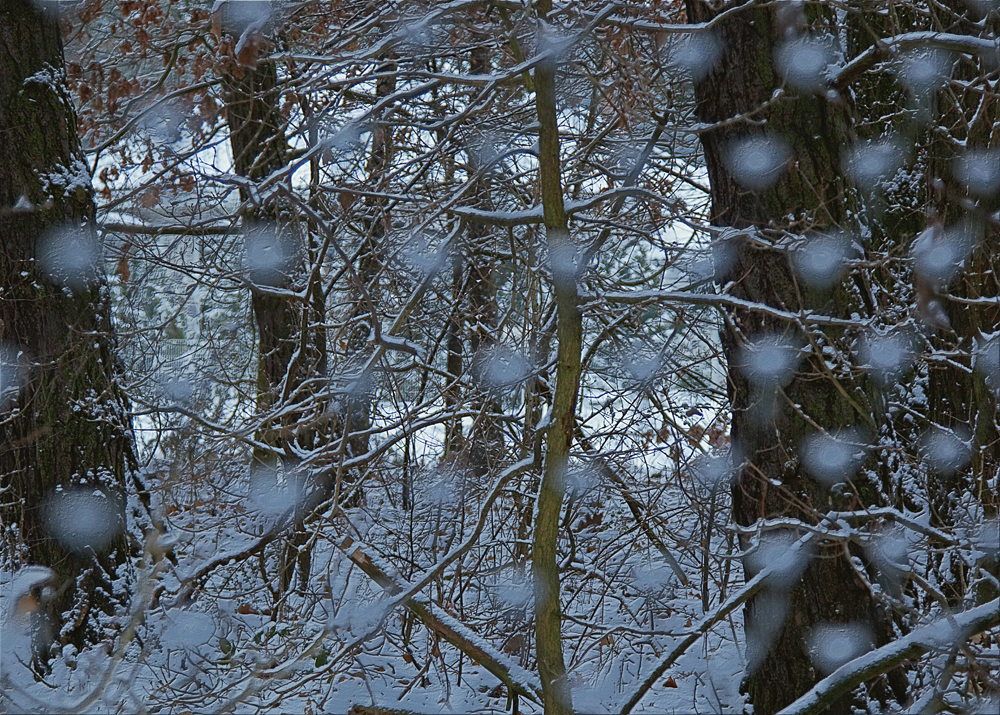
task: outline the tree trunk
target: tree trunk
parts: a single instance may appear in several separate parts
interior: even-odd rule
[[[464,258],[468,268],[468,289],[469,311],[468,317],[469,351],[473,358],[484,356],[497,345],[496,332],[498,317],[495,261],[488,254],[489,242],[493,235],[488,225],[474,221],[469,224],[466,237],[467,254]],[[504,451],[504,436],[494,416],[501,411],[499,401],[491,395],[474,403],[474,408],[482,415],[473,426],[469,448],[471,465],[475,474],[480,477],[490,472],[500,464]],[[475,36],[482,44],[473,49],[470,64],[470,74],[487,75],[491,72],[489,50],[485,37]],[[472,193],[476,208],[490,211],[491,203],[490,197],[491,185],[488,169],[484,176],[477,180]],[[470,157],[470,170],[478,172],[484,169],[484,160],[489,160],[489,148],[485,146],[479,157]]]
[[[544,62],[536,67],[533,78],[536,95],[536,110],[539,121],[539,182],[557,313],[557,340],[556,385],[548,426],[544,471],[539,487],[532,551],[532,567],[534,583],[537,661],[542,685],[544,710],[549,715],[572,714],[571,688],[567,678],[561,639],[560,573],[557,556],[559,518],[565,493],[565,478],[576,419],[576,407],[581,373],[582,323],[573,252],[563,198],[559,135],[556,110],[556,63]],[[551,0],[536,2],[536,10],[542,19],[552,10]]]
[[[760,2],[729,15],[715,27],[725,54],[709,74],[695,86],[699,118],[710,125],[753,111],[752,116],[701,131],[711,186],[713,225],[750,230],[722,247],[733,252],[719,279],[728,293],[740,299],[796,313],[807,308],[845,317],[864,310],[865,296],[861,287],[843,282],[828,291],[815,290],[797,281],[785,251],[773,247],[782,237],[851,226],[852,200],[839,168],[841,151],[849,144],[853,110],[848,97],[828,98],[785,88],[782,97],[774,93],[783,84],[772,65],[773,52],[782,40],[798,35],[799,23],[821,24],[824,18],[777,16],[795,5]],[[829,431],[856,425],[871,426],[871,411],[862,382],[840,367],[832,371],[817,354],[820,343],[838,347],[841,355],[849,355],[849,339],[839,330],[808,330],[745,308],[729,313],[721,338],[728,365],[733,441],[743,462],[733,487],[733,519],[743,527],[779,515],[817,524],[824,511],[882,503],[876,487],[857,479],[844,491],[828,490],[806,471],[798,454],[801,442],[815,431],[812,422]],[[859,623],[871,630],[876,646],[892,637],[867,586],[856,573],[840,545],[819,548],[797,581],[775,585],[749,602],[745,612],[748,658],[752,663],[746,686],[756,715],[772,715],[812,687],[822,675],[813,666],[807,643],[812,628],[821,622]],[[777,336],[807,353],[793,374],[768,386],[755,376],[747,346]],[[737,152],[766,137],[779,165],[773,171],[748,175]],[[743,2],[725,2],[718,8],[700,0],[687,0],[689,22],[703,22]],[[854,700],[846,695],[831,707],[830,713],[850,713]],[[757,572],[750,558],[744,565],[748,580]],[[884,701],[886,690],[880,682],[874,694]]]
[[[31,0],[5,0],[0,6],[0,206],[0,492],[4,558],[14,565],[41,564],[55,570],[54,595],[35,616],[34,666],[44,672],[54,645],[72,644],[79,649],[108,638],[105,629],[118,608],[126,606],[132,581],[130,541],[125,530],[127,493],[137,484],[136,461],[127,400],[117,381],[119,367],[111,318],[109,289],[103,277],[89,169],[80,146],[71,100],[64,87],[63,45],[56,10],[41,11]]]
[[[276,200],[265,206],[246,206],[242,215],[251,289],[251,302],[257,326],[259,355],[257,397],[257,411],[263,421],[254,437],[270,448],[254,450],[254,469],[262,469],[265,479],[277,478],[277,469],[296,470],[292,455],[316,448],[323,440],[317,425],[322,424],[311,389],[305,388],[311,378],[317,387],[326,377],[327,352],[321,287],[314,280],[304,300],[288,292],[304,280],[312,280],[308,271],[303,272],[303,259],[311,254],[307,224],[292,220],[292,214]],[[229,57],[227,70],[222,76],[235,173],[257,182],[285,166],[287,146],[283,128],[285,121],[280,112],[277,69],[273,61],[246,67],[237,57]],[[296,514],[293,534],[285,541],[279,564],[278,598],[289,589],[297,562],[300,583],[305,586],[311,564],[308,553],[302,550],[308,539],[301,527],[302,514]],[[282,409],[280,418],[271,417],[268,413],[297,403],[301,409]],[[251,197],[247,189],[240,189],[244,203]],[[312,487],[329,490],[330,484],[324,483]],[[227,28],[236,35],[240,26]],[[301,475],[287,475],[292,479],[301,479]],[[261,36],[255,42],[266,42]]]

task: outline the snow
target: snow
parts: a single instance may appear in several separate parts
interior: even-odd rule
[[[196,652],[201,650],[211,642],[216,635],[216,625],[213,619],[206,614],[175,608],[167,611],[163,614],[163,629],[159,640],[161,645],[168,650],[188,650]]]
[[[45,522],[49,534],[69,550],[81,553],[101,552],[124,527],[121,510],[105,492],[91,487],[78,487],[58,490],[47,499],[45,509]]]
[[[78,291],[86,290],[98,280],[102,272],[101,265],[101,246],[95,233],[85,228],[66,226],[49,232],[43,238],[39,246],[37,259],[40,270],[57,284]],[[86,184],[89,186],[89,175]]]
[[[415,626],[403,631],[401,609],[335,551],[343,530],[360,529],[384,571],[534,688],[529,625],[532,589],[511,555],[521,536],[515,503],[531,505],[534,474],[504,474],[497,484],[480,483],[446,437],[460,427],[463,446],[474,443],[494,408],[507,447],[489,459],[529,471],[534,458],[526,381],[553,371],[545,311],[552,301],[540,236],[543,213],[533,189],[537,125],[520,75],[543,62],[590,59],[588,22],[651,33],[634,45],[657,45],[667,81],[705,79],[726,52],[712,22],[691,27],[646,21],[648,7],[611,16],[615,7],[559,6],[551,24],[535,22],[515,3],[500,3],[514,23],[486,44],[493,50],[521,38],[534,58],[516,65],[508,61],[477,75],[451,55],[473,2],[402,4],[398,14],[324,17],[341,35],[301,53],[292,32],[272,60],[297,78],[293,91],[321,114],[307,119],[291,101],[287,136],[296,158],[258,183],[232,176],[223,120],[216,143],[195,147],[169,96],[132,123],[140,133],[100,147],[124,154],[147,140],[205,180],[176,205],[134,211],[118,199],[150,179],[132,177],[109,204],[133,237],[154,230],[158,239],[132,243],[132,276],[114,287],[118,324],[129,347],[126,374],[157,516],[167,522],[178,566],[165,559],[153,580],[158,605],[143,600],[142,641],[104,682],[107,652],[65,648],[55,665],[51,692],[16,662],[31,646],[25,622],[4,629],[4,675],[14,672],[16,708],[71,710],[84,685],[107,684],[91,711],[138,710],[143,707],[342,712],[363,701],[424,712],[505,710],[489,674]],[[638,694],[646,711],[741,712],[740,676],[761,654],[740,652],[745,639],[739,604],[763,589],[764,632],[780,628],[787,593],[807,558],[782,530],[862,544],[877,570],[898,582],[940,555],[947,565],[997,551],[988,528],[932,529],[929,514],[870,508],[835,514],[818,526],[788,518],[737,531],[728,521],[729,487],[742,457],[726,455],[725,376],[714,331],[733,308],[821,336],[820,327],[862,336],[853,360],[843,345],[821,347],[830,369],[866,368],[893,415],[929,402],[924,366],[963,362],[968,345],[928,355],[898,310],[862,316],[750,303],[731,295],[738,236],[756,246],[770,242],[771,232],[708,225],[705,167],[689,170],[690,86],[678,85],[658,134],[628,114],[604,121],[604,77],[632,81],[625,104],[665,107],[626,53],[611,53],[600,83],[580,83],[579,65],[561,66],[559,97],[579,105],[560,113],[572,237],[549,247],[548,266],[557,278],[579,282],[587,326],[579,428],[593,446],[576,443],[559,558],[564,565],[564,642],[578,711],[618,711],[621,699]],[[281,467],[246,469],[263,421],[283,419],[300,405],[257,413],[253,316],[245,278],[262,290],[282,285],[302,265],[322,282],[353,265],[350,255],[384,208],[391,255],[370,284],[354,291],[332,281],[318,316],[330,345],[329,371],[297,394],[318,396],[307,419],[323,425],[322,448],[292,435]],[[471,226],[496,234],[486,251],[501,309],[489,339],[480,355],[461,354],[466,372],[457,383],[440,368],[443,340],[436,333],[456,296],[441,270],[480,247],[463,244]],[[314,562],[309,580],[276,597],[275,566],[288,544],[282,530],[317,475],[364,480],[365,503],[360,508],[323,507],[300,524]],[[920,442],[916,425],[911,439],[879,434],[877,453],[904,503],[920,491],[916,485],[968,460],[954,443]],[[866,271],[855,236],[804,233],[784,242],[801,287],[828,292],[851,270]],[[786,85],[800,92],[825,93],[841,73],[833,40],[790,28],[773,57]],[[309,266],[298,244],[252,233],[241,252],[238,187],[259,205],[290,191],[323,254]],[[844,158],[858,188],[873,195],[924,178],[911,162],[909,133],[855,146]],[[789,455],[829,487],[855,475],[872,438],[866,433],[820,429]],[[781,136],[767,134],[732,144],[727,166],[748,192],[768,189],[790,163]],[[902,50],[912,95],[946,82],[948,71],[922,65],[912,43],[945,43],[995,53],[993,38],[913,33],[884,41],[871,52]],[[778,390],[799,363],[801,345],[767,333],[743,354],[746,375],[757,391]],[[849,623],[814,628],[814,663],[825,672],[848,666],[866,641]],[[938,287],[978,238],[937,246],[946,231],[910,256],[919,273]],[[240,48],[272,21],[279,4],[216,3]],[[952,171],[975,199],[993,192],[994,154],[961,152]],[[364,167],[375,125],[402,129],[385,180],[376,186]],[[356,353],[347,320],[360,294],[374,301],[380,316]],[[995,334],[978,341],[974,370],[995,390],[1000,383]],[[27,376],[0,348],[0,403],[12,404]],[[706,578],[704,600],[661,563],[658,549]],[[356,454],[338,430],[348,416],[364,418],[365,454]],[[48,174],[49,187],[90,188],[78,166]],[[489,164],[490,202],[471,196],[473,164]],[[743,585],[735,541],[754,538],[746,564],[764,570]],[[390,55],[399,85],[389,98],[372,97]],[[752,111],[732,122],[738,132],[767,131],[767,114]],[[311,214],[311,207],[355,189],[356,204]],[[512,634],[529,638],[520,663],[503,651]],[[911,263],[901,251],[880,264],[884,271],[906,273]],[[610,134],[591,146],[584,107]],[[623,475],[621,491],[600,478],[597,462]],[[75,270],[86,287],[102,267],[96,259]],[[686,191],[647,178],[674,174],[693,183]],[[680,268],[694,272],[698,285],[676,289]],[[91,548],[102,538],[98,529],[71,538]],[[296,288],[266,292],[300,301],[310,294]],[[797,98],[778,89],[769,112]],[[408,510],[398,505],[403,478],[411,487]],[[624,508],[623,492],[641,506],[639,518]],[[315,193],[308,187],[314,160],[322,177]],[[694,428],[720,428],[710,456],[709,437]],[[935,642],[944,644],[957,633],[942,625]],[[970,307],[993,305],[987,297],[966,299]],[[608,228],[599,251],[588,240]]]
[[[2,613],[5,622],[24,620],[24,616],[38,609],[38,595],[37,590],[54,581],[55,573],[47,567],[35,565],[21,567],[14,575],[4,596],[7,601],[7,610]]]
[[[830,76],[828,68],[836,62],[832,38],[805,36],[786,41],[775,48],[775,65],[787,83],[797,90],[814,93],[824,93],[828,85]]]
[[[757,135],[746,138],[732,141],[726,149],[726,164],[736,181],[746,188],[753,191],[764,191],[776,183],[786,169],[791,156],[791,151],[783,140],[776,136],[768,135]]]

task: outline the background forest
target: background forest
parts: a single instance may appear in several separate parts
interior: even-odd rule
[[[0,324],[1,712],[372,712],[987,713],[1000,707],[1000,527],[997,499],[1000,453],[1000,3],[992,0],[535,0],[219,0],[0,0]]]

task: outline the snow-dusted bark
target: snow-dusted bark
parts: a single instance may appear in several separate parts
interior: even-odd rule
[[[142,505],[136,497],[136,463],[127,400],[118,383],[120,370],[111,318],[110,295],[104,275],[89,169],[81,151],[73,106],[65,88],[63,47],[55,5],[11,0],[0,5],[0,281],[0,390],[0,516],[3,522],[3,560],[11,565],[36,564],[52,568],[51,584],[35,607],[34,667],[45,670],[49,656],[68,643],[79,649],[98,642],[114,631],[116,610],[128,604],[136,535],[126,533],[127,524],[135,527],[134,511]]]
[[[734,306],[725,317],[722,341],[727,360],[734,450],[743,461],[732,490],[734,520],[743,527],[779,515],[795,516],[807,522],[819,519],[817,508],[848,509],[853,498],[867,505],[882,505],[884,497],[860,479],[853,482],[857,492],[834,491],[833,483],[850,479],[859,465],[843,459],[832,483],[801,451],[807,440],[873,427],[872,410],[865,404],[864,379],[845,365],[825,360],[824,352],[849,354],[850,342],[839,326],[800,328],[774,311],[799,314],[819,308],[841,321],[866,311],[867,294],[834,272],[830,277],[810,269],[810,239],[802,242],[793,256],[786,241],[792,237],[818,237],[850,229],[855,213],[849,181],[841,170],[841,153],[851,139],[853,108],[849,96],[828,94],[825,77],[800,73],[798,54],[811,37],[827,34],[834,19],[828,7],[807,11],[802,3],[713,3],[691,0],[687,4],[689,20],[706,23],[723,10],[733,11],[714,28],[724,53],[704,79],[695,83],[699,117],[706,126],[700,134],[711,184],[713,226],[736,228],[718,242],[727,259],[718,263],[719,292],[748,303]],[[808,650],[808,633],[823,622],[860,622],[883,644],[892,634],[867,585],[855,573],[845,550],[821,545],[812,560],[782,586],[774,586],[747,602],[748,695],[758,715],[771,715],[810,688],[819,679]],[[848,696],[831,705],[831,713],[850,713],[853,704]],[[748,580],[762,567],[752,559],[743,560]]]

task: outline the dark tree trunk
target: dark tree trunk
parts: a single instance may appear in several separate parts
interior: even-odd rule
[[[841,153],[850,140],[853,108],[848,97],[829,98],[785,89],[783,97],[773,95],[782,82],[772,65],[773,51],[785,37],[794,36],[803,17],[778,20],[774,3],[761,2],[732,14],[716,26],[724,55],[709,75],[695,86],[699,118],[709,125],[753,112],[748,121],[738,119],[700,133],[710,176],[714,225],[750,230],[743,236],[729,240],[733,259],[719,278],[729,294],[741,299],[793,312],[809,308],[844,317],[864,310],[869,301],[862,282],[845,282],[824,293],[797,282],[785,252],[773,246],[784,235],[851,227],[850,189],[839,171]],[[733,519],[743,527],[780,515],[816,524],[825,511],[883,503],[876,487],[857,479],[849,490],[836,494],[812,478],[802,466],[798,451],[802,440],[816,431],[810,421],[829,431],[853,425],[873,426],[865,387],[847,371],[831,371],[816,353],[817,341],[843,349],[850,339],[841,331],[812,329],[806,334],[800,327],[749,309],[730,312],[721,338],[728,363],[733,442],[744,462],[733,487]],[[771,715],[810,689],[823,676],[813,666],[807,643],[812,627],[823,622],[858,622],[871,629],[876,644],[886,643],[891,635],[869,590],[839,546],[820,546],[797,582],[773,587],[748,603],[745,614],[748,654],[753,666],[746,684],[756,715]],[[810,349],[787,384],[763,388],[753,383],[744,366],[745,346],[776,334]],[[788,161],[771,183],[761,182],[754,191],[731,172],[733,142],[766,135],[787,146]],[[687,0],[689,22],[703,22],[742,2],[712,3]],[[845,696],[829,712],[850,714],[854,699]],[[873,693],[884,700],[886,691],[880,682]],[[747,579],[755,574],[752,562],[746,564]],[[823,18],[808,19],[818,25]]]
[[[347,353],[349,370],[361,366],[370,352],[369,339],[373,332],[372,322],[381,318],[373,313],[379,306],[379,277],[384,264],[386,248],[385,242],[390,219],[387,199],[370,195],[363,200],[366,211],[364,222],[367,232],[357,257],[349,303],[351,307],[347,320]],[[350,375],[355,381],[344,398],[339,430],[348,434],[345,458],[361,457],[369,452],[369,440],[367,432],[371,425],[372,387],[377,377],[373,374],[358,375]],[[393,154],[393,128],[385,121],[376,121],[371,131],[371,151],[366,164],[368,179],[364,188],[370,192],[387,191],[390,165]],[[341,470],[341,503],[351,508],[362,504],[363,494],[361,484],[367,468],[363,465],[358,465],[347,473]],[[395,57],[387,56],[377,68],[376,98],[381,101],[396,91]]]
[[[311,398],[327,376],[327,350],[321,285],[313,279],[305,300],[288,292],[311,277],[302,271],[303,258],[312,254],[307,224],[292,220],[292,212],[285,209],[278,200],[263,206],[245,206],[243,217],[253,310],[257,326],[259,357],[257,396],[258,413],[263,419],[255,438],[270,448],[254,450],[254,466],[266,472],[278,469],[282,462],[286,469],[295,469],[292,454],[318,447],[324,438],[316,425],[327,424],[318,414],[320,402]],[[230,58],[228,71],[222,76],[235,173],[257,182],[286,165],[285,121],[280,112],[277,69],[273,61],[254,66],[243,66],[237,58]],[[300,522],[303,515],[297,513],[295,529],[283,547],[279,567],[278,599],[289,589],[297,562],[300,582],[304,586],[309,576],[310,559]],[[280,418],[269,417],[268,412],[293,403],[301,409],[282,409]],[[276,252],[280,259],[272,266],[260,254],[267,251]],[[313,487],[329,490],[329,478]],[[250,198],[250,191],[240,190],[244,203]]]
[[[126,606],[132,579],[130,541],[126,532],[126,493],[137,484],[135,454],[127,401],[117,381],[116,344],[111,322],[110,297],[99,256],[90,173],[79,142],[72,102],[63,85],[64,62],[62,41],[56,12],[42,12],[31,0],[6,0],[0,4],[0,274],[0,468],[4,558],[14,565],[41,564],[55,571],[54,595],[36,616],[35,667],[44,670],[53,644],[83,647],[108,638],[105,630],[118,607]],[[72,261],[92,249],[92,259],[72,267]],[[57,249],[59,236],[69,237],[64,253]],[[11,379],[23,386],[12,390]]]
[[[468,325],[469,349],[474,361],[488,353],[498,343],[495,336],[498,318],[495,260],[488,255],[489,242],[493,235],[488,225],[472,221],[467,230],[465,260],[468,272],[468,296],[469,304]],[[477,477],[486,474],[500,464],[504,451],[503,433],[494,417],[501,411],[500,402],[491,395],[473,404],[482,417],[473,425],[469,449],[472,468]],[[488,75],[491,70],[489,47],[484,38],[479,38],[483,43],[472,51],[470,70],[472,74]],[[473,191],[474,205],[483,210],[491,210],[491,193],[490,171],[486,170],[482,178],[477,180]],[[483,160],[488,158],[492,148],[484,146],[479,156],[470,160],[470,171],[483,171]]]

